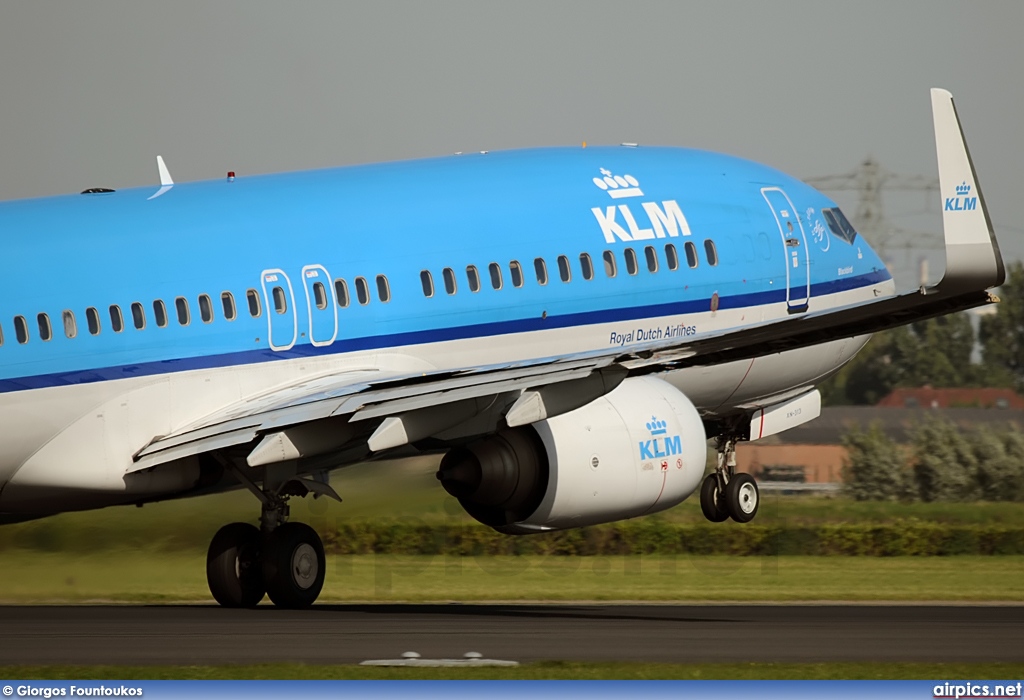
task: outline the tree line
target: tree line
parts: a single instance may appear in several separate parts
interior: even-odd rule
[[[967,312],[927,320],[877,334],[859,354],[833,377],[820,386],[824,403],[828,405],[873,405],[896,388],[928,385],[938,388],[969,387],[1007,387],[1024,392],[1024,264],[1017,262],[1008,266],[1006,283],[996,292],[1000,299],[994,314],[981,317],[977,333]],[[971,361],[976,344],[980,349],[980,362]]]
[[[856,500],[921,501],[1024,501],[1024,435],[1014,430],[994,430],[986,428],[965,429],[940,415],[928,415],[910,430],[910,444],[900,444],[888,436],[878,424],[848,432],[842,440],[848,451],[843,470],[844,491]]]

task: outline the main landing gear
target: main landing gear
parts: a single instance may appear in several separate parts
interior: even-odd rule
[[[228,465],[240,481],[263,502],[259,529],[247,523],[231,523],[221,528],[214,537],[208,550],[206,571],[210,591],[219,604],[225,607],[255,607],[267,594],[276,606],[293,609],[309,607],[316,600],[323,587],[326,567],[324,549],[320,538],[312,528],[302,523],[286,522],[289,514],[288,497],[295,495],[325,495],[341,500],[328,485],[307,479],[290,478],[275,485],[265,481],[262,490],[241,469]]]
[[[714,473],[708,475],[702,484],[700,494],[701,509],[706,518],[712,522],[721,522],[731,517],[736,522],[745,523],[751,521],[756,515],[759,504],[759,492],[756,482],[749,474],[736,472],[736,439],[732,437],[719,437],[716,442],[717,452],[717,465]]]

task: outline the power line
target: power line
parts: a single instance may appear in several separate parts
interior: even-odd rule
[[[874,157],[868,156],[857,168],[847,173],[808,178],[806,182],[820,190],[833,191],[854,191],[858,193],[858,203],[852,219],[859,232],[864,235],[884,260],[889,260],[897,247],[908,253],[914,243],[919,247],[934,247],[937,243],[934,234],[921,231],[910,231],[893,225],[885,216],[882,196],[883,190],[924,192],[931,202],[930,193],[939,191],[938,179],[920,175],[902,175],[886,170]]]

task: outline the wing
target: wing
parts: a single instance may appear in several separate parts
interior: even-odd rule
[[[173,434],[154,439],[135,455],[135,472],[184,457],[263,439],[248,455],[247,462],[254,466],[352,447],[380,451],[428,438],[499,404],[507,425],[522,425],[573,410],[614,389],[627,376],[747,359],[884,330],[911,322],[996,302],[989,290],[1004,282],[1004,265],[950,93],[934,88],[931,93],[941,192],[947,192],[960,185],[976,193],[978,204],[974,209],[943,209],[946,269],[940,283],[905,294],[686,339],[674,339],[565,357],[545,358],[517,364],[381,377],[369,371],[319,377],[251,398]],[[312,427],[333,420],[327,430]]]

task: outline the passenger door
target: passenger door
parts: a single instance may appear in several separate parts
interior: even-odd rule
[[[293,290],[290,280],[282,269],[270,269],[262,271],[261,284],[268,319],[268,339],[271,350],[284,351],[293,347],[297,339],[298,329]]]
[[[792,202],[780,187],[766,187],[761,189],[762,194],[773,213],[779,229],[786,264],[787,308],[790,313],[801,313],[808,309],[810,293],[810,270],[806,238],[802,223]]]
[[[332,344],[337,337],[338,328],[337,305],[329,272],[321,265],[307,265],[302,270],[302,277],[308,309],[309,338],[313,346],[324,346]]]

